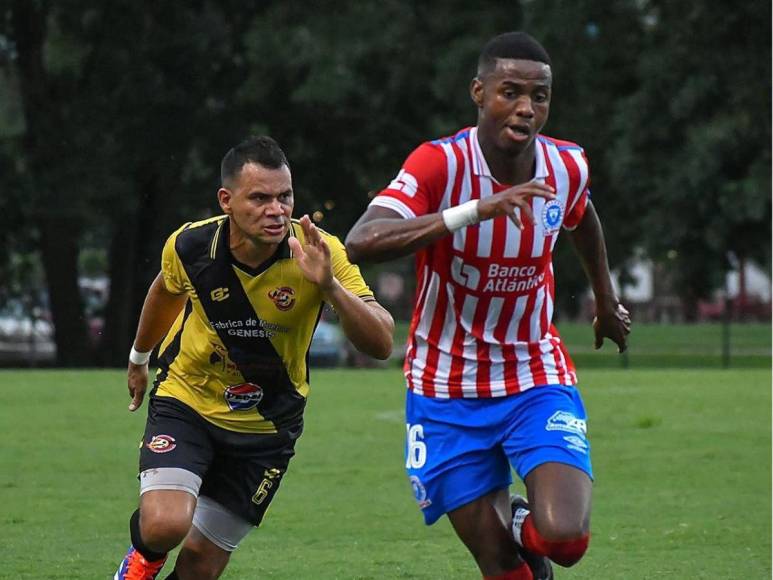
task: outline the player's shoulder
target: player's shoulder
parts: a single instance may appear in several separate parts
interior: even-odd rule
[[[580,145],[574,142],[555,138],[540,134],[538,136],[538,140],[549,147],[553,147],[560,151],[576,151],[583,152],[584,148]]]
[[[198,221],[185,223],[172,233],[170,237],[170,242],[174,244],[175,249],[179,255],[188,255],[197,254],[206,251],[210,251],[220,230],[227,219],[226,215],[221,215]]]
[[[303,229],[300,224],[300,220],[292,217],[291,222],[291,235],[303,243],[305,240]],[[341,244],[340,240],[336,235],[329,232],[322,228],[318,224],[314,224],[321,236],[329,243],[332,242],[337,244]]]
[[[406,166],[415,170],[420,167],[425,170],[419,173],[423,175],[427,173],[434,174],[438,169],[445,170],[447,162],[448,155],[453,155],[452,151],[459,151],[467,148],[468,143],[471,133],[471,126],[458,131],[454,134],[423,142],[414,149],[406,162]]]
[[[220,215],[198,221],[186,222],[177,228],[170,236],[170,238],[175,238],[184,233],[186,237],[191,236],[201,235],[205,233],[209,233],[215,231],[220,228],[227,217],[226,215]]]
[[[427,145],[434,148],[442,148],[443,145],[456,144],[467,141],[470,138],[472,127],[466,127],[459,130],[452,135],[441,137],[424,143]]]

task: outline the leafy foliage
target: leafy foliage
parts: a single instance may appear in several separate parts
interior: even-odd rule
[[[654,258],[673,257],[683,295],[702,298],[720,283],[720,275],[728,269],[728,252],[767,264],[770,260],[771,71],[767,48],[770,44],[770,4],[758,1],[739,4],[653,1],[649,6],[650,23],[638,69],[641,87],[621,104],[615,117],[619,135],[610,154],[618,159],[613,166],[613,180],[639,217],[640,239]]]
[[[37,252],[43,265],[57,325],[64,329],[60,347],[64,353],[80,341],[71,334],[83,332],[81,307],[72,299],[78,275],[78,252],[93,247],[106,254],[111,284],[102,361],[123,362],[147,285],[156,274],[161,242],[180,223],[214,214],[219,162],[225,151],[248,134],[266,132],[277,138],[290,156],[297,194],[296,214],[318,212],[326,229],[343,236],[375,192],[388,183],[407,154],[420,143],[476,122],[467,89],[481,44],[494,34],[524,27],[542,40],[554,59],[554,100],[546,133],[583,144],[591,161],[594,201],[604,223],[612,265],[624,265],[641,247],[656,260],[672,256],[684,296],[702,297],[718,285],[729,265],[727,253],[768,263],[770,254],[770,5],[759,0],[741,4],[653,0],[567,0],[472,3],[455,0],[290,3],[271,0],[253,6],[234,0],[173,3],[16,0],[0,4],[0,225],[0,270],[14,253]],[[574,257],[560,244],[557,258],[560,277],[558,304],[563,311],[575,312],[586,282]],[[83,350],[68,357],[71,363],[93,361]]]

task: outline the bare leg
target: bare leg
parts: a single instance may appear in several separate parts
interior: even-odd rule
[[[228,562],[231,553],[214,544],[201,533],[196,527],[192,526],[176,561],[175,572],[180,580],[214,580],[220,577]]]
[[[176,547],[186,536],[190,529],[197,498],[185,491],[173,490],[153,490],[142,494],[140,500],[140,531],[143,543],[154,552],[165,553]]]
[[[547,463],[536,468],[526,476],[526,483],[529,502],[530,514],[524,517],[525,512],[519,512],[513,524],[515,535],[528,552],[546,557],[563,566],[572,566],[582,558],[588,546],[592,486],[590,478],[582,471],[571,466],[559,463]]]
[[[522,562],[517,553],[518,547],[511,533],[511,513],[509,493],[506,488],[489,493],[447,514],[458,536],[473,555],[483,575],[498,575],[517,568]]]
[[[553,541],[564,541],[587,535],[589,531],[591,506],[592,482],[586,473],[569,465],[553,462],[538,466],[529,473],[525,480],[529,502],[536,529],[544,538]]]

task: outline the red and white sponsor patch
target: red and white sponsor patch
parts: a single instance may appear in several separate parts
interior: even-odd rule
[[[174,438],[168,435],[154,435],[151,440],[145,446],[154,453],[166,453],[171,451],[176,448],[176,443]]]
[[[287,311],[293,307],[295,300],[294,294],[295,294],[294,288],[283,286],[270,291],[268,295],[278,309],[282,311]]]

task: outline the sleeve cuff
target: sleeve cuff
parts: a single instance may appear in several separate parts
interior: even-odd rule
[[[401,201],[395,198],[386,196],[377,196],[371,201],[369,205],[383,207],[395,211],[406,219],[416,218],[416,215],[411,208]]]

